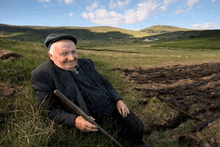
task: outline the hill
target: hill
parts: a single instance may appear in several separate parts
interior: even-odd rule
[[[163,25],[156,25],[148,28],[142,29],[140,31],[145,33],[154,34],[160,34],[173,32],[182,31],[190,31],[190,29],[181,28],[173,26]]]
[[[5,38],[15,40],[23,41],[38,42],[43,43],[47,35],[51,33],[64,33],[73,34],[79,41],[78,47],[91,47],[96,45],[101,46],[109,46],[122,44],[126,44],[143,43],[144,40],[153,41],[151,40],[156,40],[161,42],[173,40],[181,40],[190,38],[213,37],[220,37],[220,30],[193,30],[175,27],[173,26],[155,26],[137,31],[130,30],[112,27],[103,26],[95,27],[56,27],[34,26],[18,26],[12,25],[0,24],[0,38]]]
[[[97,39],[101,40],[112,39],[121,39],[135,37],[141,37],[148,36],[148,34],[143,32],[139,32],[130,30],[123,29],[111,27],[57,27],[29,26],[18,26],[10,25],[0,24],[0,37],[6,37],[12,39],[23,41],[33,41],[33,42],[37,40],[42,43],[47,35],[51,33],[65,33],[74,34],[78,39],[83,40],[93,40]]]
[[[117,28],[113,27],[100,26],[98,27],[79,27],[82,29],[88,29],[92,32],[101,33],[116,32],[120,32],[125,34],[129,34],[131,36],[139,38],[142,37],[148,36],[150,34],[143,32],[139,31],[135,31],[126,29]]]

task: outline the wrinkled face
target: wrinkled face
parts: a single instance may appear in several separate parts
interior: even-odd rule
[[[78,58],[78,56],[74,42],[70,40],[61,40],[52,44],[52,48],[53,48],[52,54],[50,53],[47,54],[49,55],[51,60],[60,68],[64,70],[72,71],[77,64]]]

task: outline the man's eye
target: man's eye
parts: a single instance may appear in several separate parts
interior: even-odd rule
[[[68,54],[66,53],[61,53],[62,56],[66,56]]]

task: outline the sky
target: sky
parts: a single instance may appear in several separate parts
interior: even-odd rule
[[[138,30],[150,27],[156,25],[167,25],[191,29],[220,29],[220,0],[0,0],[0,24],[5,24],[25,26],[69,26],[84,27],[105,26],[109,26],[132,30]]]

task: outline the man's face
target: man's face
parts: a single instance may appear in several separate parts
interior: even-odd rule
[[[73,42],[70,40],[61,40],[54,43],[53,42],[54,52],[53,54],[48,53],[48,56],[49,54],[51,60],[60,68],[64,70],[72,71],[77,64],[78,58],[78,56],[74,42]]]

